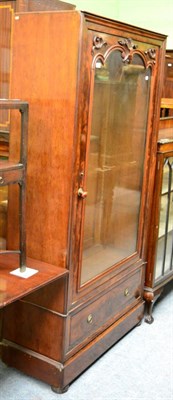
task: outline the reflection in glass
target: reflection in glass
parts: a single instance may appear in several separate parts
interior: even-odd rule
[[[95,73],[94,92],[89,157],[87,176],[87,188],[88,196],[86,200],[85,212],[83,250],[81,277],[82,284],[126,257],[136,252],[142,183],[148,109],[151,74],[151,69],[145,69],[142,59],[139,55],[135,55],[132,64],[123,64],[120,51],[114,51],[109,56],[103,66],[100,59],[96,64]]]
[[[173,266],[173,175],[172,170],[173,172],[173,158],[171,157],[165,160],[163,172],[162,189],[161,194],[162,192],[160,209],[159,232],[155,268],[155,279],[158,279],[169,273]]]

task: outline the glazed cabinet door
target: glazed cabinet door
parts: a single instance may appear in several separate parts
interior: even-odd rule
[[[156,285],[161,281],[169,277],[173,272],[173,151],[165,153],[158,153],[158,159],[159,175],[157,180],[160,184],[160,187],[157,188],[159,195],[158,201],[159,205],[158,210],[158,214],[156,217],[156,225],[155,225],[157,233],[156,250],[155,260],[154,265],[154,285]]]
[[[86,138],[83,132],[81,134],[78,197],[78,212],[77,229],[79,241],[77,245],[79,267],[78,282],[79,288],[105,273],[136,257],[140,260],[140,240],[142,233],[142,220],[144,216],[144,183],[147,173],[146,156],[146,148],[148,144],[148,136],[149,107],[153,92],[155,56],[155,51],[148,53],[143,43],[142,50],[130,40],[120,40],[116,38],[111,38],[110,43],[98,36],[94,36],[90,72],[91,76],[90,87],[88,126]],[[82,216],[81,221],[78,215]]]

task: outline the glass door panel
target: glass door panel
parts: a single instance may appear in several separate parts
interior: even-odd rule
[[[162,195],[161,199],[160,212],[159,229],[159,236],[158,234],[159,239],[163,237],[165,235],[166,227],[166,219],[168,204],[168,197],[165,193],[165,195]]]
[[[172,166],[173,164],[173,157],[168,157],[170,158],[165,160],[163,172],[163,177],[162,190],[162,194],[167,193],[168,189],[170,174],[170,168],[173,168]],[[171,190],[173,190],[173,181],[171,181]],[[168,161],[169,160],[169,163]]]
[[[115,50],[111,53],[103,66],[101,60],[97,60],[95,72],[93,106],[87,177],[87,189],[88,195],[85,207],[84,232],[81,277],[81,284],[93,278],[118,262],[136,252],[142,183],[143,179],[143,168],[147,125],[148,107],[150,90],[151,70],[144,67],[142,59],[138,54],[134,56],[132,64],[128,65],[123,63],[120,51]]]
[[[167,193],[168,189],[169,179],[169,167],[167,163],[167,162],[164,163],[163,174],[162,189],[161,193],[163,193],[161,194]]]
[[[163,171],[163,175],[161,195],[160,211],[159,226],[159,234],[158,238],[156,258],[155,267],[155,280],[161,278],[168,273],[169,273],[172,268],[173,248],[173,172],[173,157],[168,157],[170,158],[165,159]]]

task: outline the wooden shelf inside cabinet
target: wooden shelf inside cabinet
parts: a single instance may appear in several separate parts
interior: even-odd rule
[[[0,256],[0,309],[17,300],[18,300],[27,295],[56,280],[68,276],[68,269],[62,268],[43,262],[29,258],[27,258],[26,263],[28,268],[34,269],[38,271],[38,273],[34,275],[29,277],[29,279],[23,279],[20,277],[11,274],[10,271],[18,267],[19,259],[18,261],[19,256],[15,254],[8,254],[7,256],[4,254]]]
[[[169,110],[172,109],[173,109],[173,98],[162,98],[161,101],[161,117],[169,117]]]
[[[18,162],[13,162],[6,160],[0,162],[0,186],[10,185],[17,184],[19,185],[19,244],[19,250],[1,250],[0,255],[6,255],[10,253],[19,253],[19,271],[17,271],[18,274],[26,272],[26,238],[25,215],[26,191],[26,175],[27,153],[27,146],[28,124],[28,103],[18,100],[14,100],[0,99],[0,110],[17,110],[21,113],[20,130],[20,154]]]

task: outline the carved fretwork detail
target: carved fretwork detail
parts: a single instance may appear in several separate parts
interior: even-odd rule
[[[156,56],[156,50],[153,48],[151,48],[147,50],[146,49],[145,54],[149,56],[150,59],[155,60]]]
[[[123,46],[124,46],[130,51],[134,49],[137,49],[137,45],[136,45],[133,43],[131,38],[126,38],[128,39],[119,40],[118,43]]]
[[[102,39],[104,38],[97,36],[96,35],[93,39],[93,46],[92,50],[94,51],[95,49],[97,50],[102,48],[102,47],[107,45],[107,42]]]
[[[133,39],[128,38],[127,39],[119,40],[118,42],[124,49],[123,53],[122,51],[122,56],[123,62],[130,62],[132,58],[132,51],[136,49],[137,49],[137,45],[134,44],[132,40]]]

